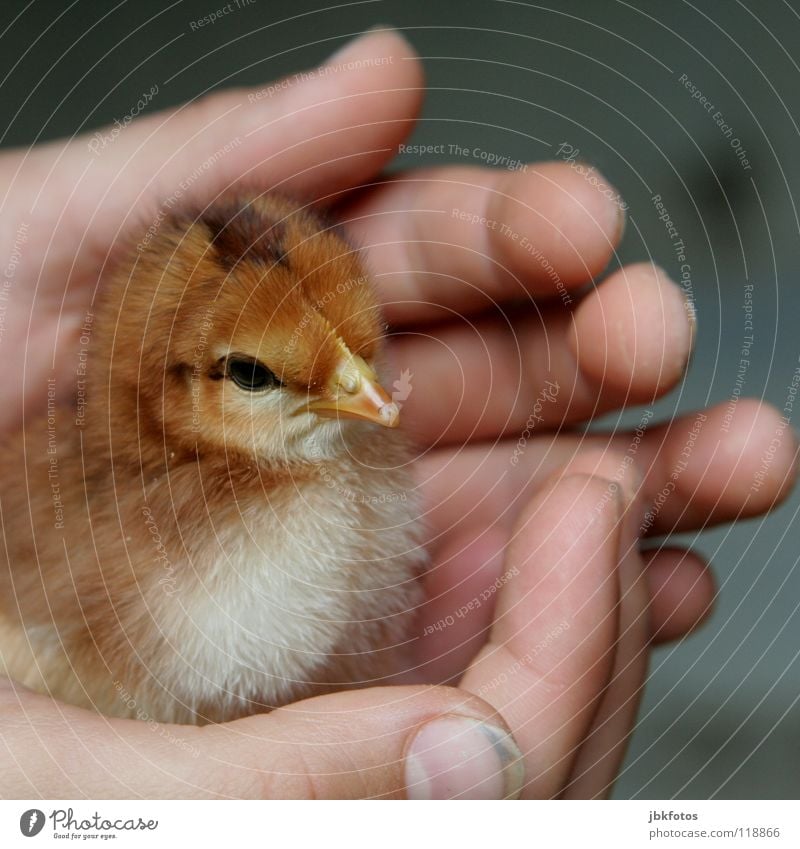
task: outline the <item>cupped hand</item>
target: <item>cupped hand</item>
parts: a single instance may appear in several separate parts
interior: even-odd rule
[[[391,31],[375,31],[349,44],[320,69],[256,90],[232,90],[135,121],[100,148],[87,136],[2,154],[2,244],[15,263],[0,344],[6,366],[5,428],[45,404],[48,376],[70,383],[75,346],[103,269],[126,238],[180,203],[207,203],[232,185],[289,192],[334,210],[368,258],[393,332],[388,352],[392,370],[413,375],[402,415],[423,448],[418,464],[433,557],[411,684],[347,692],[301,702],[270,714],[201,729],[107,719],[4,684],[0,693],[5,750],[0,791],[4,796],[515,796],[604,796],[613,784],[634,721],[651,642],[685,635],[707,614],[715,594],[710,574],[698,555],[670,547],[640,552],[641,535],[691,529],[765,512],[786,494],[794,478],[796,443],[774,409],[740,401],[731,420],[717,407],[656,426],[646,413],[638,432],[585,435],[573,426],[625,405],[648,404],[681,381],[695,336],[692,306],[664,272],[648,264],[623,267],[596,284],[621,238],[624,219],[620,198],[598,173],[562,162],[509,171],[457,165],[379,176],[413,128],[424,92],[420,64],[407,43]]]
[[[650,628],[685,632],[698,616],[697,605],[680,599],[706,581],[702,566],[677,552],[672,555],[671,591],[656,601],[670,568],[664,561],[657,574],[644,568],[637,546],[639,511],[632,487],[585,471],[582,459],[545,483],[524,507],[503,561],[501,577],[477,592],[476,605],[497,606],[484,643],[469,660],[458,686],[399,685],[366,688],[306,700],[264,715],[206,727],[159,725],[144,714],[137,720],[109,719],[23,690],[10,683],[0,687],[0,726],[5,746],[1,757],[0,796],[58,797],[437,798],[592,796],[606,793],[614,780],[622,747],[632,723]],[[462,603],[455,579],[450,594],[453,613]],[[466,562],[480,554],[480,541],[463,554]],[[603,459],[597,471],[611,473],[614,469]],[[450,644],[458,645],[455,625]]]

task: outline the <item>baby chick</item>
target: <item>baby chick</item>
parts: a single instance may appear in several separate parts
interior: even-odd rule
[[[111,715],[190,723],[221,722],[334,689],[385,682],[404,668],[421,591],[419,577],[425,565],[406,443],[397,430],[398,410],[375,376],[383,326],[373,291],[356,251],[318,217],[287,199],[269,195],[226,198],[198,214],[169,215],[149,230],[105,284],[103,299],[84,331],[75,387],[50,386],[47,416],[27,426],[0,455],[4,544],[0,554],[0,653],[7,676],[39,691]]]

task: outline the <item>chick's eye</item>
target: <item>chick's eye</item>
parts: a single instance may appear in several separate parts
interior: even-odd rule
[[[227,362],[227,375],[239,387],[248,391],[255,391],[280,386],[280,382],[274,373],[260,362],[250,358],[244,358],[230,357]]]

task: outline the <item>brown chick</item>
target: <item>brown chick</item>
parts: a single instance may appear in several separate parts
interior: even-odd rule
[[[384,682],[405,667],[425,556],[418,534],[418,512],[408,469],[409,449],[397,430],[398,410],[375,377],[383,327],[371,285],[356,252],[313,214],[284,198],[269,196],[228,198],[195,215],[169,216],[150,230],[112,276],[82,341],[88,343],[76,362],[77,387],[52,386],[47,415],[26,428],[0,456],[4,545],[0,554],[0,653],[6,674],[31,688],[109,715],[194,723],[229,720],[333,689]]]

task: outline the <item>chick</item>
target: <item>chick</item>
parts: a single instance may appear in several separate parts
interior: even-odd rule
[[[47,414],[10,441],[1,458],[3,544],[0,556],[0,654],[7,676],[37,690],[108,715],[200,724],[228,720],[334,689],[385,682],[405,668],[425,562],[406,442],[397,430],[398,410],[375,376],[383,327],[374,292],[356,251],[316,216],[288,199],[270,195],[227,198],[196,214],[170,215],[151,228],[117,267],[93,316],[88,315],[76,364],[76,385],[49,387]]]

